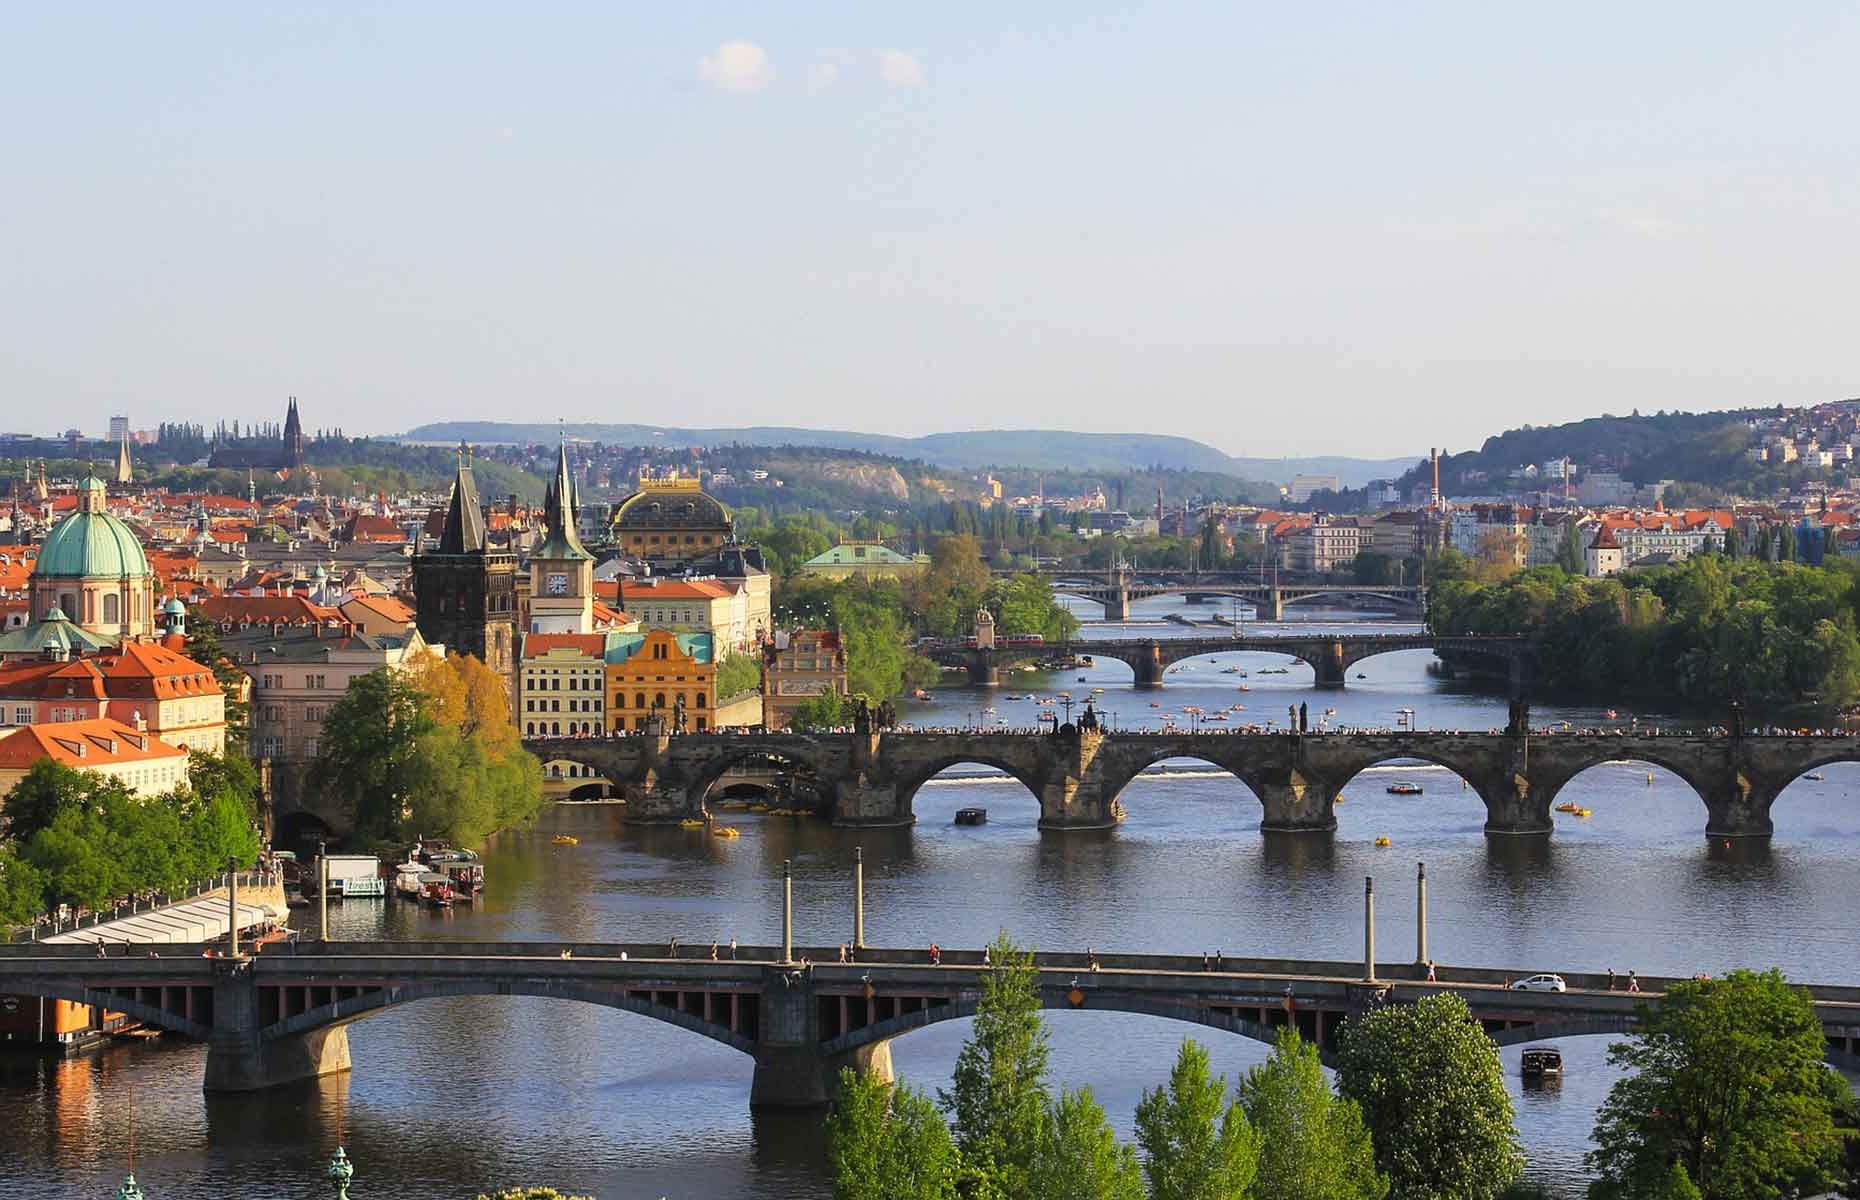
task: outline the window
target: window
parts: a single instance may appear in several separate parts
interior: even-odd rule
[[[326,686],[326,676],[322,674],[306,675],[306,687],[313,690],[323,690]]]
[[[636,693],[635,708],[644,709],[647,707],[647,698],[645,693],[642,691]]]
[[[263,674],[261,677],[261,686],[266,689],[279,689],[283,687],[283,680],[281,675],[269,674]]]
[[[706,707],[705,700],[705,696],[700,692],[696,697],[696,707],[701,709]]]
[[[102,613],[102,621],[106,624],[113,624],[119,622],[119,597],[114,594],[105,594],[103,598]]]
[[[306,755],[309,757],[316,757],[318,753],[318,741],[314,738],[306,739]]]
[[[613,701],[613,707],[617,709],[625,709],[625,704],[624,692],[616,691]]]
[[[324,709],[320,706],[307,706],[304,713],[306,721],[319,722],[324,719]]]
[[[696,717],[696,723],[695,727],[697,732],[704,732],[706,729],[706,720],[704,716],[700,715]],[[702,706],[700,697],[700,707]]]
[[[271,705],[264,708],[264,720],[270,723],[278,723],[282,721],[282,711],[281,706]]]

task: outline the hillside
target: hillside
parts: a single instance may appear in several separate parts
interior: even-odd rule
[[[1158,467],[1170,470],[1203,472],[1282,483],[1299,473],[1335,473],[1349,486],[1394,474],[1411,466],[1416,459],[1370,460],[1343,458],[1264,459],[1232,457],[1213,447],[1186,437],[1155,434],[1109,434],[1032,430],[971,431],[934,434],[915,438],[853,432],[782,427],[699,429],[647,425],[585,423],[566,427],[570,437],[615,445],[650,445],[674,447],[731,445],[804,446],[858,451],[970,470],[1004,465],[1032,470],[1140,471]],[[547,444],[557,438],[557,425],[479,421],[450,421],[423,425],[404,434],[404,441],[446,444]]]

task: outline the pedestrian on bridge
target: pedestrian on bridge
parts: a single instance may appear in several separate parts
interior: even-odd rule
[[[1627,991],[1630,993],[1640,993],[1640,987],[1636,973],[1631,969],[1628,975]]]
[[[1607,971],[1608,981],[1608,991],[1613,992],[1617,990],[1617,973],[1611,966]]]

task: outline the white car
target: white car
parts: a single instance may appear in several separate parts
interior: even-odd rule
[[[1514,981],[1511,985],[1511,990],[1557,992],[1567,992],[1567,984],[1559,974],[1545,973]]]

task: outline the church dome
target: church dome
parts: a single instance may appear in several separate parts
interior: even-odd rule
[[[617,506],[612,522],[615,529],[640,528],[705,528],[730,526],[730,517],[721,503],[695,487],[679,490],[649,488],[635,493]]]
[[[33,572],[34,578],[113,578],[150,576],[151,572],[141,544],[127,524],[104,510],[104,485],[92,475],[79,483],[79,509],[54,526],[39,550]]]

